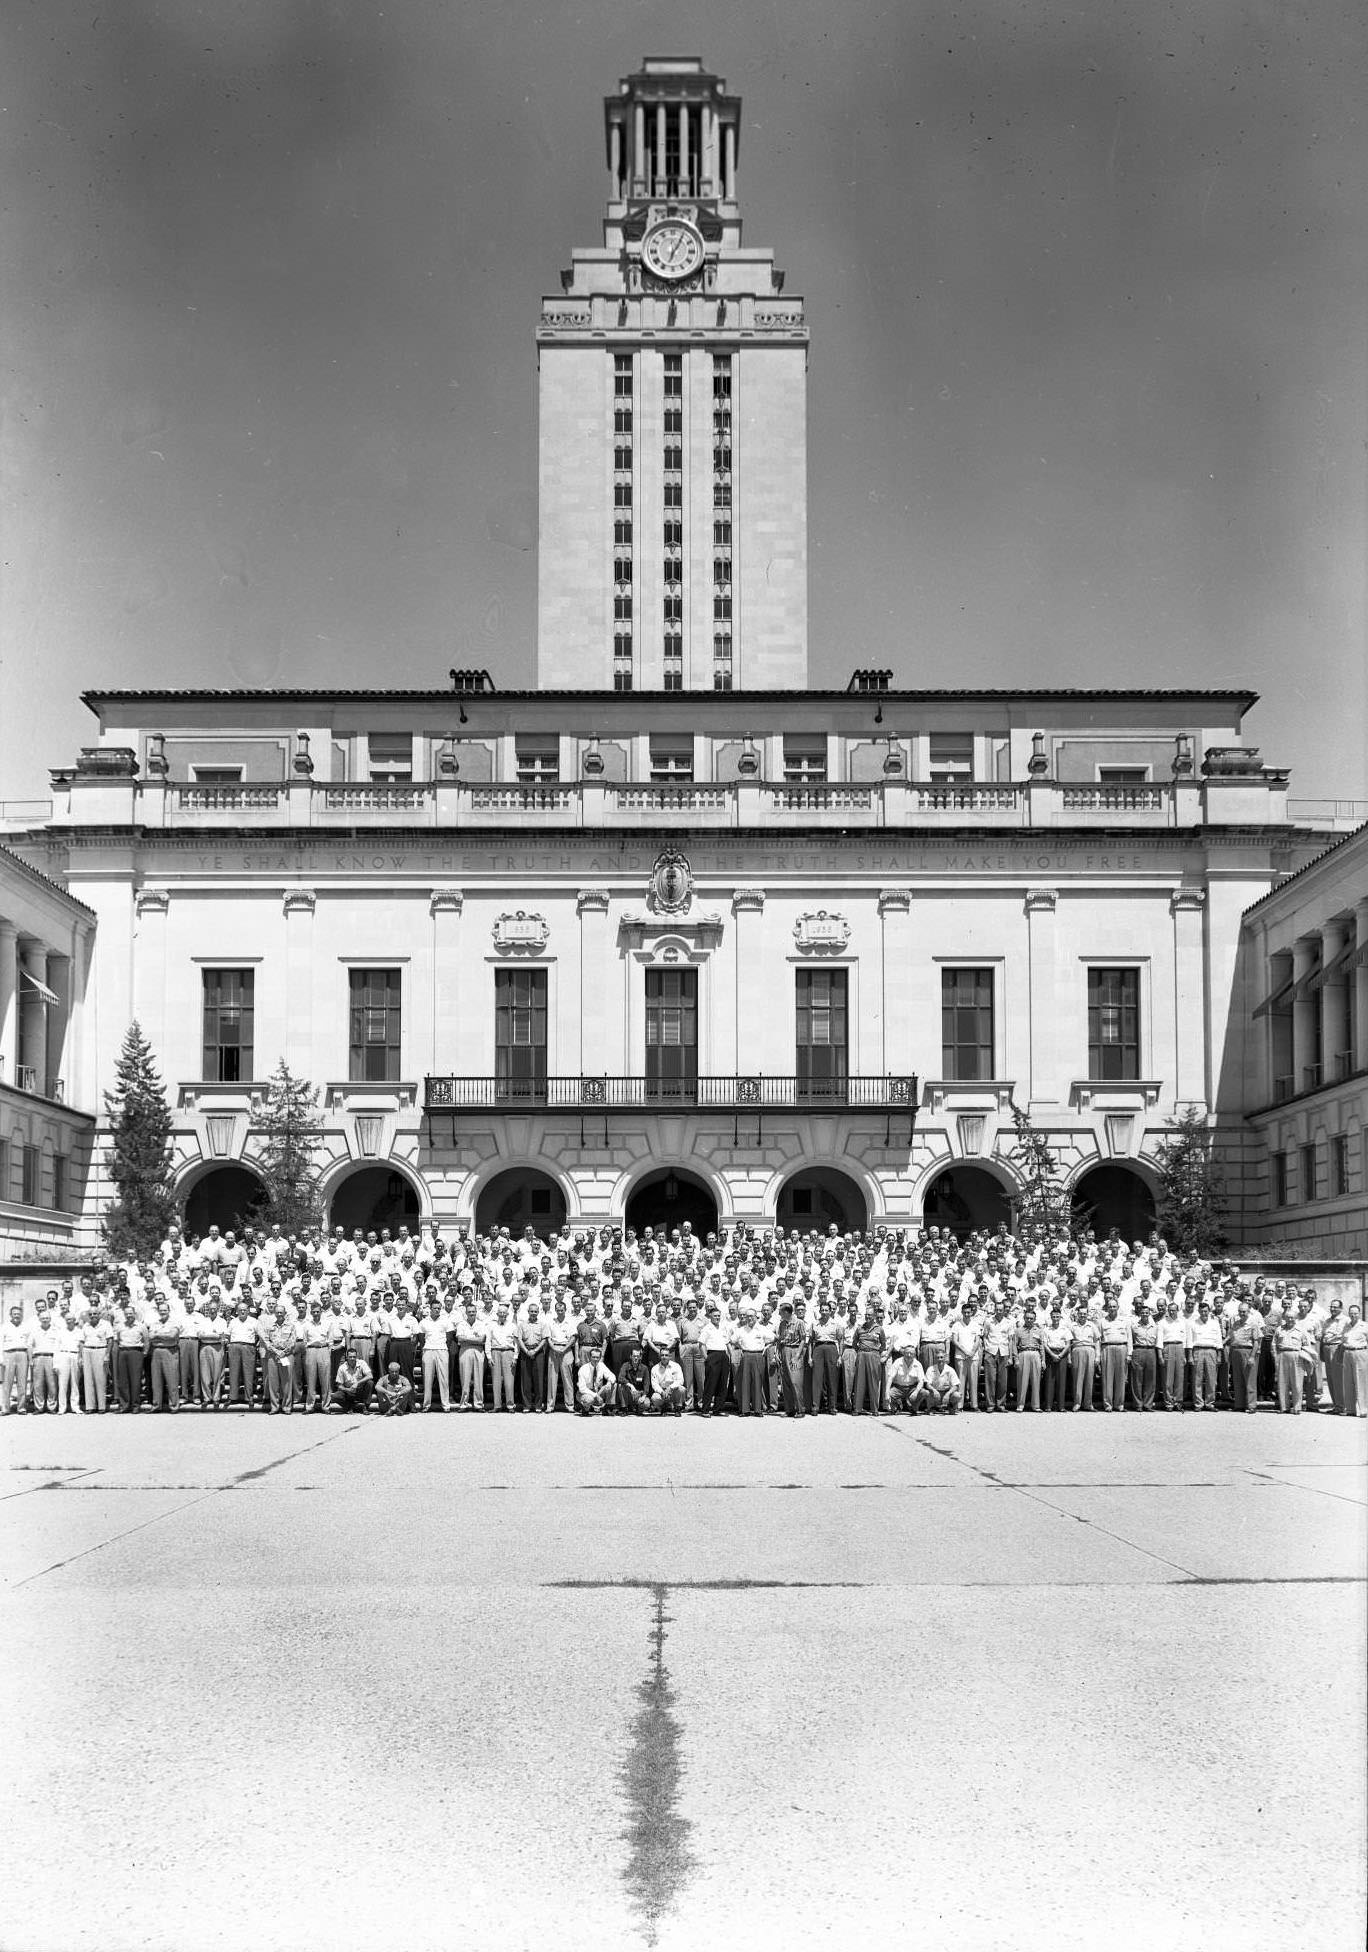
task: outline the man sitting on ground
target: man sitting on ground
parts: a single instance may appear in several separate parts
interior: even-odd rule
[[[349,1349],[342,1357],[334,1384],[333,1410],[348,1413],[367,1411],[371,1402],[374,1386],[372,1372],[364,1358]]]
[[[382,1416],[406,1415],[411,1410],[413,1399],[413,1384],[402,1372],[400,1364],[396,1361],[388,1364],[386,1374],[376,1386],[376,1407]]]

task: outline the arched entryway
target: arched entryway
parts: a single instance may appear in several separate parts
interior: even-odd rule
[[[1072,1216],[1075,1224],[1089,1227],[1100,1240],[1115,1228],[1127,1242],[1146,1239],[1156,1225],[1156,1206],[1151,1190],[1141,1175],[1132,1168],[1116,1163],[1096,1167],[1082,1175],[1072,1191]]]
[[[825,1233],[833,1223],[840,1233],[865,1231],[868,1225],[868,1211],[866,1199],[858,1184],[847,1174],[829,1166],[810,1166],[792,1175],[781,1187],[776,1205],[776,1223],[789,1231]]]
[[[647,1174],[634,1188],[626,1206],[625,1225],[640,1235],[646,1226],[669,1233],[689,1222],[694,1233],[702,1237],[718,1230],[718,1208],[712,1193],[701,1179],[681,1168],[671,1167]]]
[[[185,1202],[184,1231],[187,1236],[204,1235],[216,1224],[222,1232],[240,1231],[243,1225],[254,1223],[265,1198],[265,1187],[256,1172],[239,1164],[225,1164],[206,1171],[190,1189]]]
[[[345,1175],[333,1189],[330,1202],[329,1224],[335,1228],[340,1227],[349,1235],[357,1229],[365,1233],[389,1228],[392,1233],[405,1224],[413,1231],[420,1220],[421,1210],[418,1193],[406,1175],[390,1165],[359,1167]]]
[[[947,1228],[960,1239],[974,1232],[990,1231],[1012,1222],[1012,1203],[1007,1189],[994,1174],[981,1167],[959,1164],[941,1171],[927,1188],[923,1203],[923,1223]]]
[[[544,1171],[531,1167],[514,1167],[494,1175],[479,1194],[475,1214],[475,1227],[478,1232],[489,1233],[504,1226],[514,1235],[520,1235],[530,1225],[539,1237],[546,1239],[564,1225],[567,1215],[567,1205],[564,1192],[556,1180]]]

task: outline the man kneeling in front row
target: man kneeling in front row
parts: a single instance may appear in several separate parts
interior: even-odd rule
[[[413,1386],[410,1380],[404,1376],[398,1362],[390,1362],[386,1374],[377,1384],[375,1392],[376,1400],[375,1407],[382,1416],[405,1415],[411,1410],[413,1399]]]
[[[889,1406],[892,1413],[916,1414],[927,1411],[931,1406],[925,1382],[926,1373],[916,1355],[906,1350],[894,1365],[889,1380]]]
[[[680,1363],[671,1356],[665,1356],[652,1369],[650,1406],[652,1413],[661,1414],[672,1412],[675,1417],[681,1416],[685,1398],[684,1374]]]
[[[962,1385],[958,1374],[949,1361],[939,1357],[934,1357],[926,1366],[924,1382],[925,1406],[928,1412],[954,1414],[960,1409],[962,1400]]]
[[[346,1413],[366,1411],[370,1406],[374,1385],[372,1372],[365,1359],[349,1349],[342,1357],[333,1386],[332,1410]]]

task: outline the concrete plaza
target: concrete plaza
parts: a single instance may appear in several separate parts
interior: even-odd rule
[[[1366,1423],[1244,1416],[976,1416],[950,1420],[581,1423],[560,1417],[8,1419],[0,1433],[5,1692],[0,1941],[7,1949],[288,1948],[858,1946],[862,1937],[923,1947],[1360,1948],[1365,1934]]]

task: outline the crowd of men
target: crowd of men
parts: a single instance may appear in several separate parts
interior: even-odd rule
[[[4,1413],[209,1412],[485,1413],[714,1416],[1201,1411],[1255,1412],[1262,1400],[1289,1414],[1319,1410],[1368,1417],[1368,1327],[1359,1306],[1171,1252],[1164,1242],[999,1233],[960,1240],[939,1228],[817,1235],[738,1226],[700,1239],[688,1226],[671,1233],[614,1228],[444,1236],[437,1227],[372,1234],[244,1228],[188,1238],[174,1228],[149,1261],[105,1264],[49,1290],[34,1310],[9,1308],[0,1353]]]

